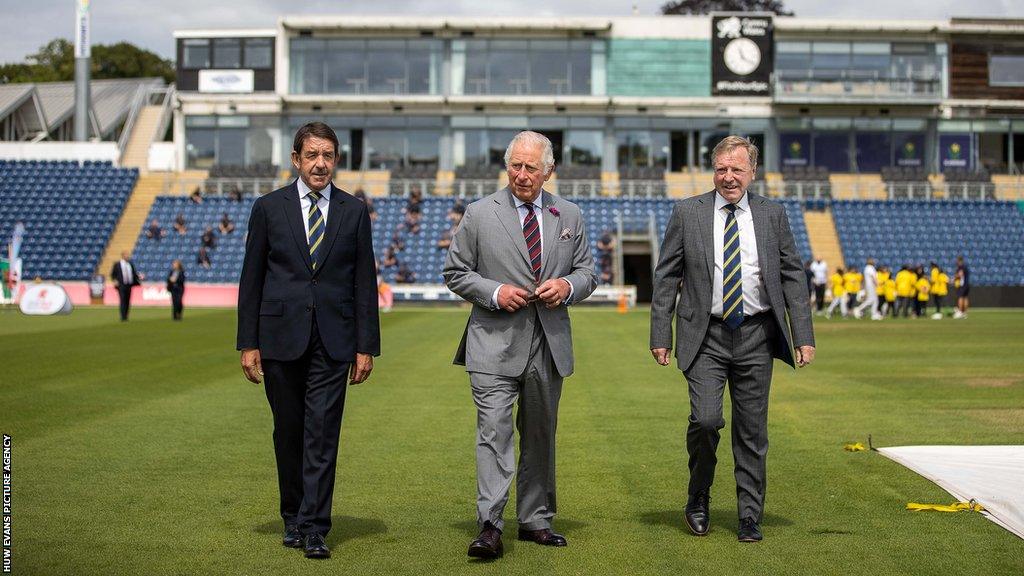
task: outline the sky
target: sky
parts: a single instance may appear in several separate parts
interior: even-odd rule
[[[380,2],[325,0],[240,0],[230,4],[199,0],[91,0],[93,44],[108,44],[127,41],[155,52],[168,59],[173,58],[173,30],[215,28],[274,28],[279,16],[306,14],[342,14],[385,15],[534,17],[656,15],[665,0],[388,0]],[[969,4],[959,0],[784,0],[785,7],[801,17],[859,19],[944,19],[956,16],[1024,17],[1024,3],[1020,0],[972,0]],[[20,0],[0,0],[0,63],[19,62],[52,39],[61,36],[73,40],[75,0],[46,0],[39,2]]]

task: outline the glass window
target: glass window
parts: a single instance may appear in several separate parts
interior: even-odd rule
[[[410,165],[437,165],[439,157],[439,144],[441,135],[441,131],[427,130],[410,130],[406,132],[408,140],[408,152],[407,163]]]
[[[439,84],[440,69],[442,56],[439,43],[434,41],[409,41],[405,56],[405,61],[408,71],[406,91],[412,94],[435,94],[440,93]]]
[[[291,41],[290,74],[290,91],[295,94],[309,94],[324,93],[325,41],[306,38],[296,38]]]
[[[403,131],[395,130],[365,130],[364,135],[364,148],[369,165],[366,167],[371,170],[389,170],[402,166],[405,155],[405,139]]]
[[[209,40],[203,39],[185,39],[183,42],[183,68],[188,69],[194,69],[209,68],[210,64],[210,49]]]
[[[505,166],[504,155],[506,150],[513,137],[521,130],[488,130],[488,165]]]
[[[889,167],[891,158],[891,138],[889,132],[858,132],[855,138],[857,167],[859,172],[879,172],[882,167]]]
[[[814,69],[815,76],[822,78],[839,78],[850,66],[850,47],[849,43],[827,42],[815,42],[812,47],[811,65]]]
[[[213,40],[213,68],[239,68],[241,64],[241,43],[240,39],[234,38],[219,38]]]
[[[587,95],[595,93],[592,83],[592,72],[593,56],[589,48],[575,49],[570,52],[567,60],[568,68],[570,93]]]
[[[273,39],[269,38],[250,38],[245,40],[245,49],[244,56],[245,62],[244,67],[254,69],[267,69],[272,68],[273,62]]]
[[[991,55],[989,62],[989,86],[1024,86],[1024,55]]]
[[[454,158],[454,163],[456,167],[463,166],[469,166],[486,165],[488,156],[487,143],[487,130],[463,130],[454,132],[455,151]]]
[[[568,41],[531,41],[529,55],[531,77],[530,94],[566,94],[570,92],[570,82],[566,57],[568,53]]]
[[[326,93],[335,94],[366,94],[369,90],[366,68],[366,61],[365,42],[358,40],[332,40],[327,43],[326,54],[327,78]]]
[[[599,130],[569,130],[565,138],[565,151],[563,157],[564,163],[571,165],[596,166],[601,166],[603,146],[603,132]]]
[[[369,76],[369,92],[376,94],[401,94],[407,92],[405,62],[405,47],[403,41],[368,41],[366,60]]]
[[[814,163],[818,166],[825,166],[831,172],[849,172],[849,132],[833,132],[831,133],[818,133],[814,135]]]
[[[205,128],[186,128],[186,143],[187,162],[188,168],[203,169],[207,169],[213,166],[215,159],[216,130]]]
[[[658,131],[621,131],[616,134],[620,167],[654,167],[667,168],[670,151],[669,140],[669,133]]]
[[[523,42],[520,46],[497,49],[492,49],[489,53],[489,61],[488,70],[490,83],[489,92],[493,94],[530,94],[530,81],[528,53],[525,49],[527,43]],[[499,44],[511,44],[508,42],[503,42]]]
[[[488,94],[488,72],[487,68],[488,58],[486,40],[465,41],[465,93],[471,95]]]
[[[240,166],[246,164],[246,149],[248,138],[247,130],[243,129],[218,129],[216,163],[219,165],[236,165]]]

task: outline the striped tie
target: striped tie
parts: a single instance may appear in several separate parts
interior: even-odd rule
[[[323,215],[318,206],[318,202],[322,197],[321,192],[311,191],[308,195],[311,202],[307,216],[308,228],[308,241],[310,258],[313,270],[316,270],[319,264],[320,250],[325,230],[325,223]]]
[[[532,271],[536,280],[539,280],[541,268],[541,242],[540,227],[534,211],[534,205],[530,202],[523,205],[527,210],[527,215],[523,224],[523,231],[530,259]]]
[[[737,206],[733,204],[729,204],[724,207],[728,212],[725,223],[724,232],[723,267],[723,312],[722,317],[725,323],[732,329],[738,328],[744,319],[739,229],[735,214]]]

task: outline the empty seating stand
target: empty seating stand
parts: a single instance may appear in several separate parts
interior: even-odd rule
[[[991,200],[995,199],[995,187],[991,180],[989,172],[983,168],[978,170],[970,170],[962,168],[948,169],[944,174],[946,185],[946,199],[986,199]]]
[[[424,164],[399,167],[391,170],[389,182],[389,195],[408,197],[413,191],[418,191],[422,194],[433,194],[436,188],[437,164]]]
[[[927,201],[891,200],[887,201],[835,201],[832,206],[837,230],[846,263],[852,266],[862,267],[869,256],[875,258],[876,262],[897,268],[903,264],[926,265],[934,261],[951,273],[955,268],[956,255],[963,254],[970,268],[972,285],[1024,285],[1024,218],[1016,203],[991,201]]]
[[[830,179],[830,174],[827,168],[823,166],[785,166],[782,171],[784,186],[784,197],[809,200],[831,199],[832,193]]]
[[[933,189],[928,177],[928,173],[923,167],[903,166],[888,166],[881,169],[880,174],[886,185],[889,199],[932,199]]]
[[[16,222],[22,221],[26,229],[21,254],[23,261],[23,277],[27,279],[38,277],[49,280],[89,280],[96,269],[111,235],[138,178],[138,170],[114,168],[110,162],[88,161],[80,164],[76,161],[22,161],[0,160],[0,237],[7,243]]]
[[[620,195],[632,198],[637,197],[665,197],[667,190],[664,168],[648,167],[620,166],[619,171],[619,179]]]
[[[268,193],[277,187],[276,185],[279,172],[278,166],[267,163],[260,163],[253,165],[228,165],[222,164],[214,165],[209,171],[208,179],[203,183],[203,192],[208,195],[220,195],[235,191],[243,195],[255,195]]]

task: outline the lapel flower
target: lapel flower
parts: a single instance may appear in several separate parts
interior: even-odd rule
[[[556,207],[552,206],[551,205],[548,209],[548,210],[552,215],[556,217],[556,218],[560,216],[560,212],[559,211]]]

